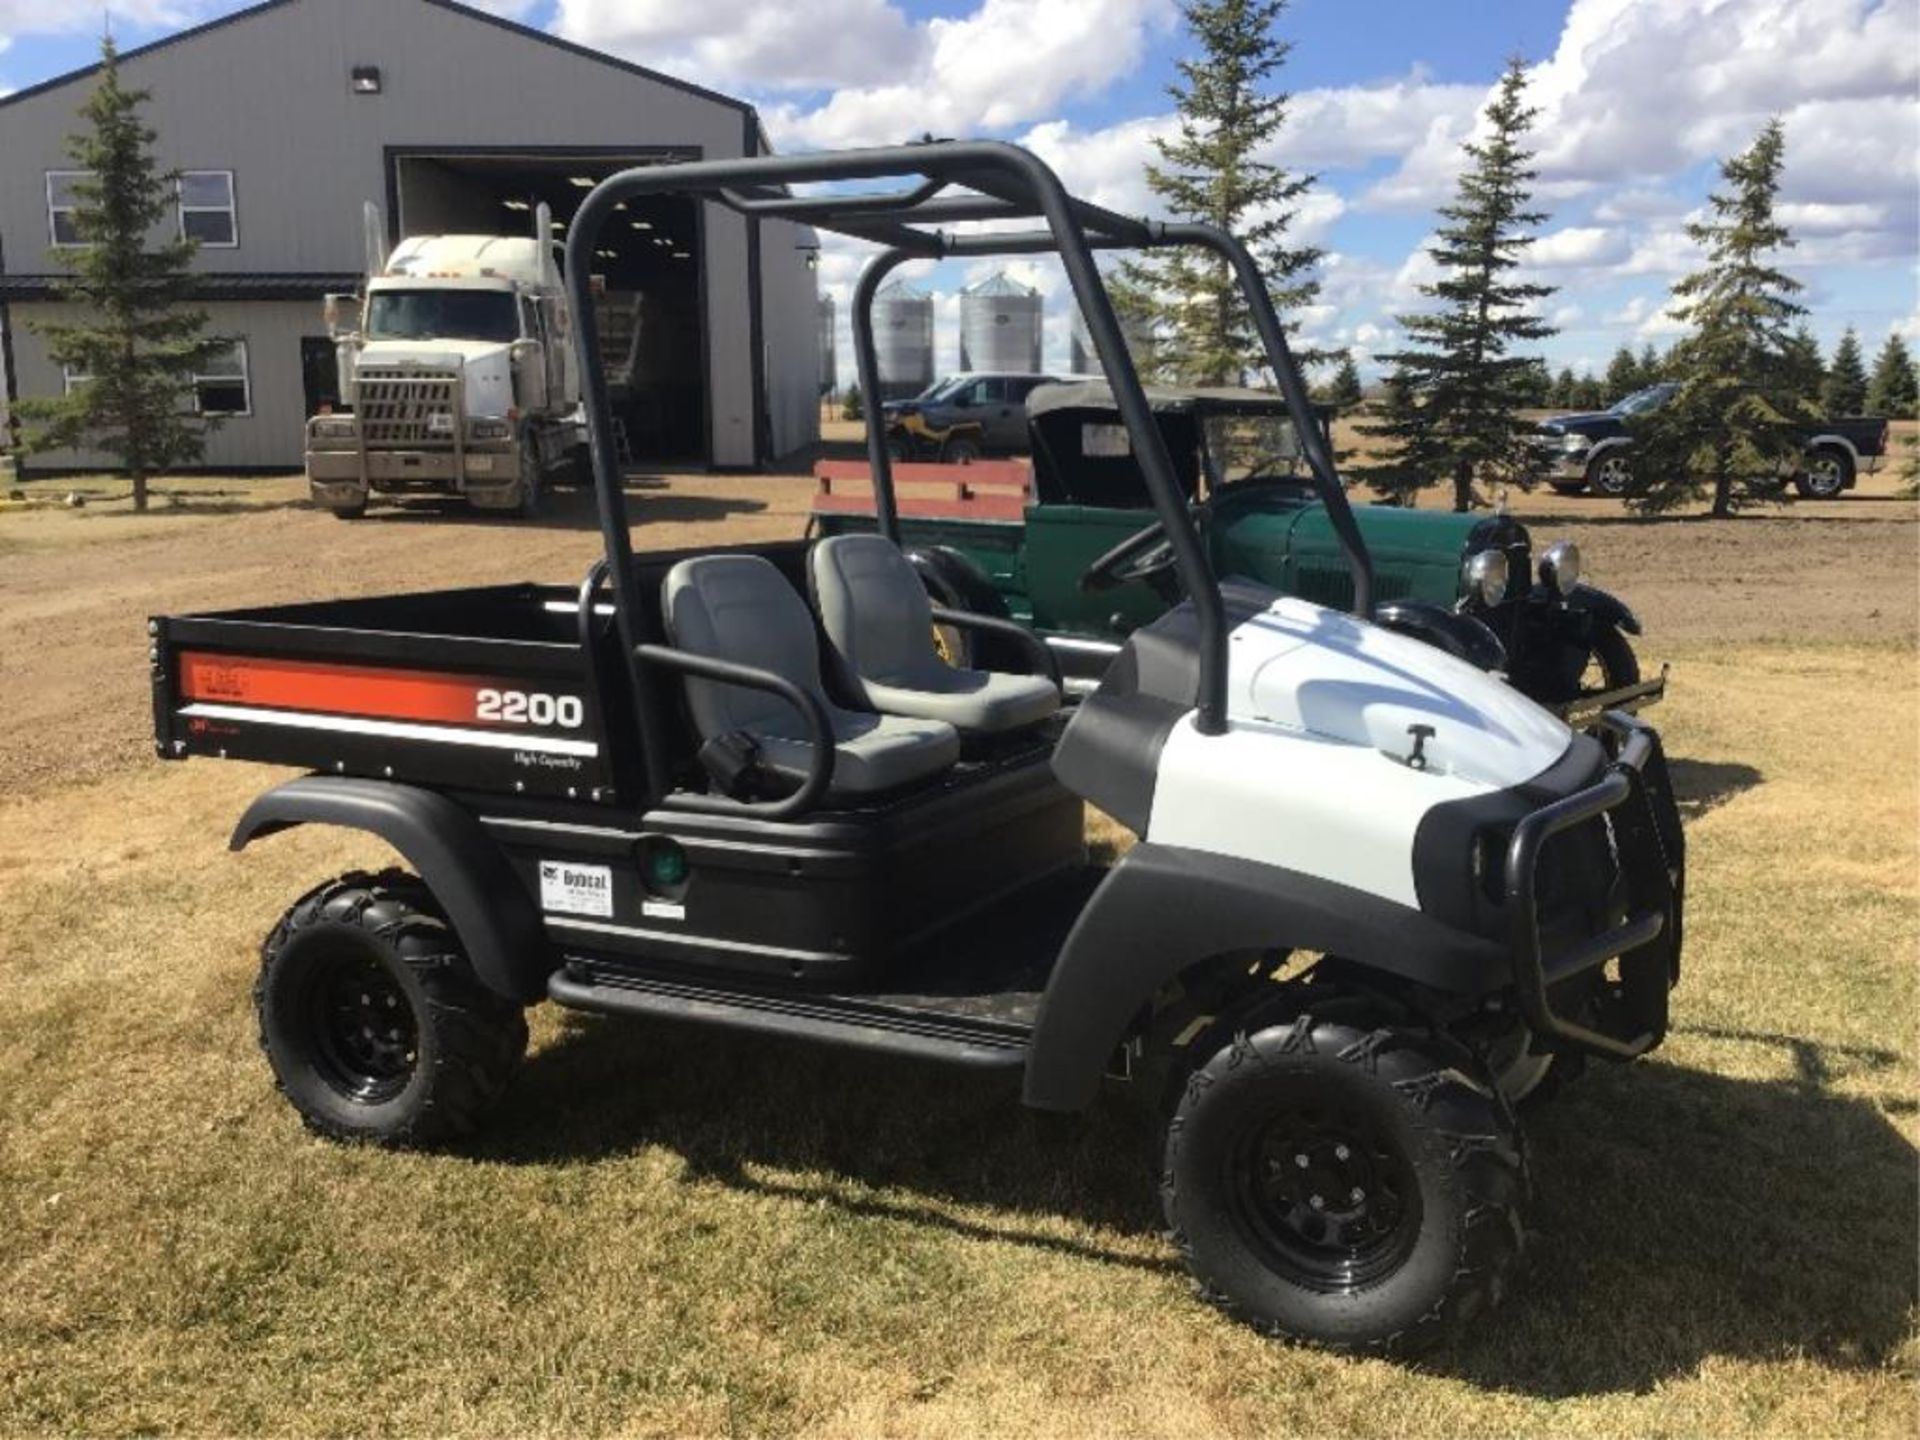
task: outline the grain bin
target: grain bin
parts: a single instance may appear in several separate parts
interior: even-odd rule
[[[1000,272],[960,292],[960,366],[963,371],[1009,372],[1038,372],[1042,364],[1042,298],[1039,292]]]
[[[934,317],[932,296],[903,282],[896,282],[881,289],[873,300],[874,336],[883,399],[915,396],[930,386],[934,379]]]

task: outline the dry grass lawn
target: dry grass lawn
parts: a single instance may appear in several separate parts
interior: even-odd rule
[[[533,529],[454,516],[343,525],[294,505],[298,488],[273,481],[208,512],[24,511],[0,516],[0,667],[10,720],[0,734],[0,1364],[0,1432],[976,1435],[1913,1435],[1916,1289],[1920,725],[1914,507],[1892,501],[1730,525],[1618,526],[1555,512],[1650,621],[1649,656],[1676,662],[1672,697],[1659,713],[1689,806],[1690,940],[1671,1042],[1649,1063],[1596,1070],[1530,1119],[1539,1185],[1530,1258],[1509,1302],[1466,1348],[1416,1368],[1340,1359],[1265,1342],[1196,1304],[1157,1229],[1150,1149],[1124,1104],[1066,1118],[1025,1113],[1008,1087],[941,1070],[538,1011],[530,1061],[485,1137],[453,1154],[395,1155],[316,1142],[273,1094],[247,1002],[258,939],[293,896],[336,870],[384,857],[352,836],[296,831],[234,858],[221,848],[232,818],[274,771],[149,759],[141,623],[149,610],[584,571],[594,535],[574,510]],[[644,545],[796,529],[804,483],[690,478],[634,497]]]

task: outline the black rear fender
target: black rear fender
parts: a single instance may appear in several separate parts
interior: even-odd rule
[[[1285,948],[1326,953],[1442,991],[1479,995],[1511,982],[1511,958],[1500,944],[1444,926],[1421,912],[1348,887],[1251,861],[1142,842],[1126,855],[1104,880],[1075,924],[1048,983],[1031,1043],[1025,1079],[1026,1103],[1042,1109],[1074,1110],[1092,1103],[1111,1058],[1154,995],[1193,965],[1223,955]]]
[[[538,909],[502,852],[471,813],[436,792],[376,780],[315,776],[288,782],[259,796],[242,816],[229,843],[238,852],[255,839],[304,824],[331,825],[373,833],[393,847],[432,891],[463,945],[479,980],[495,993],[525,1004],[544,998],[553,960]]]

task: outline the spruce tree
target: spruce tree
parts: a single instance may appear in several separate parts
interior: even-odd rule
[[[1866,395],[1866,407],[1870,413],[1898,419],[1912,419],[1920,408],[1920,383],[1917,379],[1913,361],[1901,336],[1895,332],[1889,336],[1878,357]]]
[[[1660,382],[1664,372],[1664,363],[1650,340],[1644,344],[1638,358],[1637,388],[1647,388]]]
[[[1571,367],[1562,367],[1555,380],[1550,403],[1557,408],[1572,409],[1577,403],[1577,382]]]
[[[1431,463],[1414,467],[1398,456],[1371,478],[1378,488],[1422,487],[1445,477],[1451,484],[1453,509],[1464,512],[1476,501],[1476,482],[1499,480],[1531,486],[1530,423],[1522,419],[1533,358],[1509,353],[1517,342],[1541,340],[1555,332],[1534,308],[1553,288],[1519,281],[1513,274],[1545,213],[1528,209],[1533,171],[1523,139],[1537,111],[1524,102],[1526,79],[1522,62],[1514,58],[1485,113],[1486,136],[1464,146],[1469,160],[1429,252],[1442,276],[1420,292],[1441,304],[1432,311],[1398,317],[1414,348],[1382,357],[1404,383],[1391,392],[1381,425],[1363,432],[1402,446],[1418,445]]]
[[[1608,402],[1604,399],[1603,388],[1599,379],[1590,374],[1581,378],[1576,382],[1574,404],[1576,409],[1583,411],[1598,411]]]
[[[1614,354],[1607,368],[1604,382],[1610,404],[1619,400],[1643,387],[1639,363],[1631,349],[1625,345],[1621,345]]]
[[[1793,298],[1803,286],[1777,266],[1777,253],[1795,242],[1774,211],[1784,157],[1784,131],[1778,118],[1769,121],[1749,148],[1719,166],[1724,185],[1709,196],[1710,218],[1687,226],[1687,235],[1707,253],[1705,267],[1674,284],[1675,315],[1690,328],[1669,353],[1670,378],[1679,385],[1671,400],[1635,423],[1633,507],[1650,513],[1671,510],[1711,493],[1713,515],[1724,517],[1753,502],[1777,499],[1784,493],[1780,478],[1798,461],[1800,446],[1795,428],[1818,417],[1804,394],[1805,366],[1796,360],[1789,328],[1805,311]]]
[[[1363,397],[1363,388],[1357,365],[1351,352],[1342,352],[1338,365],[1326,391],[1328,401],[1341,409],[1349,409],[1359,404]]]
[[[1168,87],[1177,109],[1177,134],[1154,141],[1160,162],[1146,166],[1148,186],[1177,220],[1209,222],[1232,232],[1247,244],[1267,279],[1270,297],[1281,318],[1313,301],[1320,287],[1312,272],[1322,253],[1317,247],[1288,245],[1286,237],[1300,201],[1317,180],[1259,159],[1284,121],[1290,96],[1270,83],[1292,49],[1273,29],[1288,0],[1186,0],[1182,14],[1199,53],[1177,63],[1180,81]],[[1265,353],[1229,265],[1208,253],[1182,249],[1124,263],[1115,286],[1117,307],[1147,324],[1156,339],[1151,369],[1157,377],[1199,384],[1243,383],[1266,367]],[[1295,352],[1304,368],[1333,358],[1322,351]]]
[[[1864,412],[1868,384],[1864,361],[1856,332],[1852,326],[1848,326],[1837,345],[1829,366],[1821,398],[1821,406],[1829,417],[1857,416]]]
[[[131,481],[134,507],[145,510],[149,477],[200,458],[212,418],[194,413],[190,379],[231,342],[205,335],[205,312],[186,307],[192,281],[189,266],[197,245],[185,237],[149,244],[150,233],[175,217],[178,174],[159,170],[151,149],[156,138],[139,113],[150,94],[122,86],[115,44],[103,40],[99,82],[79,112],[90,127],[68,138],[66,152],[81,175],[74,183],[77,245],[55,249],[53,257],[68,273],[57,294],[79,313],[73,321],[33,322],[33,329],[46,339],[50,360],[83,380],[62,397],[22,400],[17,407],[26,450],[94,449],[115,456]]]
[[[1788,338],[1786,348],[1789,381],[1795,394],[1809,410],[1818,410],[1827,372],[1818,342],[1809,325],[1803,321]]]

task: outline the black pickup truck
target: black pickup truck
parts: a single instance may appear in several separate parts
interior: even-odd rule
[[[1604,411],[1553,417],[1539,423],[1533,444],[1542,476],[1560,493],[1575,494],[1585,491],[1611,497],[1623,496],[1631,486],[1631,470],[1626,458],[1630,419],[1660,407],[1679,387],[1664,382],[1633,393]],[[1886,451],[1888,421],[1880,416],[1833,418],[1805,428],[1804,463],[1791,479],[1804,498],[1834,498],[1853,488],[1860,472],[1874,473]]]

